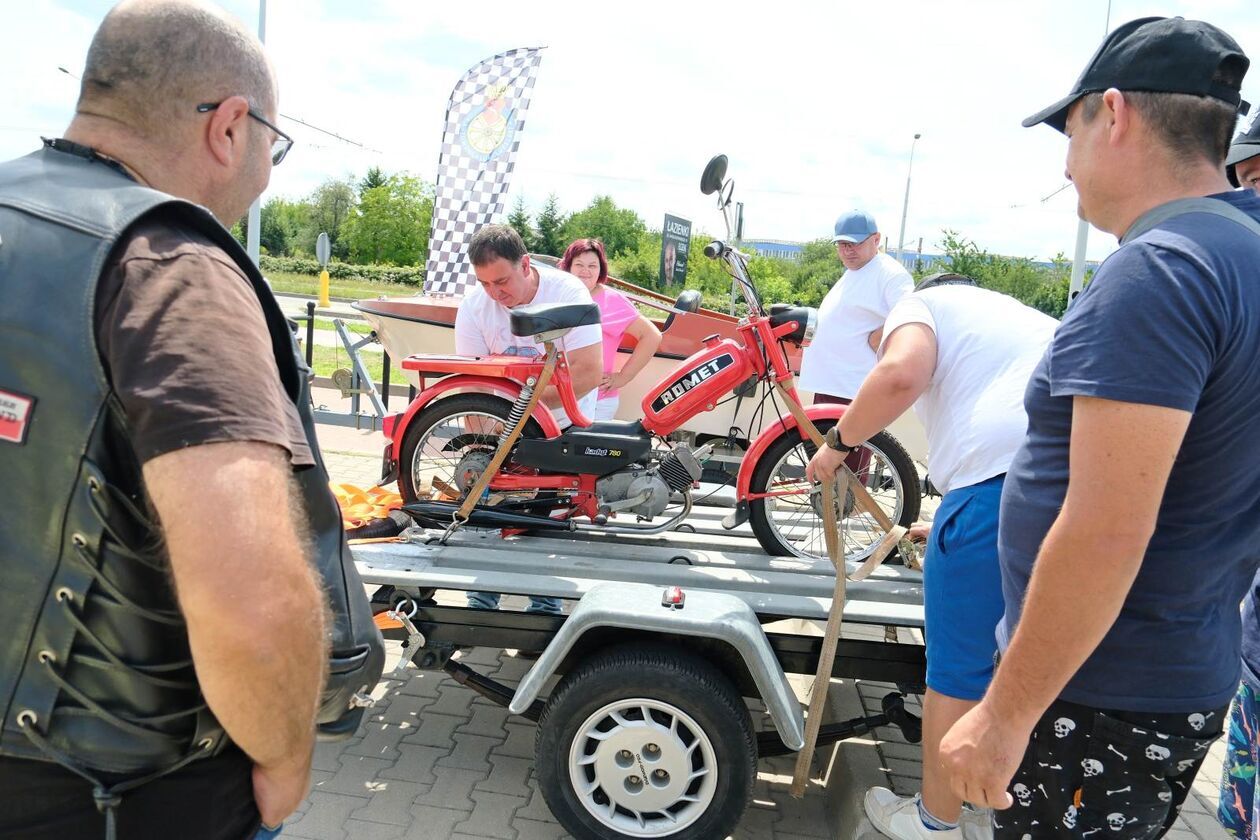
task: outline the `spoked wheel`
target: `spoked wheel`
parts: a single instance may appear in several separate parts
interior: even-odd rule
[[[399,455],[399,489],[405,503],[417,501],[459,501],[489,464],[498,444],[500,434],[508,419],[512,405],[508,400],[486,394],[460,394],[442,399],[420,412],[407,429]],[[542,437],[541,427],[530,418],[521,437]],[[501,469],[512,470],[510,455]],[[534,493],[516,495],[527,499]]]
[[[767,552],[774,555],[826,558],[823,529],[821,484],[810,484],[805,477],[806,465],[817,449],[812,442],[803,441],[794,430],[784,435],[765,452],[752,477],[749,490],[754,494],[769,493],[775,495],[751,501],[749,505],[750,523],[758,540]],[[896,439],[886,432],[879,432],[862,446],[859,467],[855,473],[873,499],[887,514],[893,523],[909,527],[919,516],[921,500],[918,472],[910,456]],[[844,554],[851,561],[863,559],[872,553],[884,534],[872,516],[857,508],[850,492],[844,500],[837,499],[838,520],[845,519]],[[818,424],[819,431],[824,432],[835,423],[825,421]]]
[[[565,678],[547,704],[539,723],[535,757],[540,787],[550,809],[562,825],[579,840],[609,840],[615,838],[665,838],[691,840],[726,837],[743,816],[755,778],[756,747],[746,705],[730,681],[712,665],[696,656],[663,648],[638,646],[618,648],[596,655]]]

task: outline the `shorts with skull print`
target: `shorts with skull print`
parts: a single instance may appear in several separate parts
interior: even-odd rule
[[[1050,838],[1093,838],[1099,840],[1132,840],[1162,837],[1173,823],[1211,744],[1221,735],[1228,707],[1192,713],[1144,713],[1105,711],[1057,700],[1038,721],[1009,790],[1015,802],[1011,808],[994,812],[994,837],[998,840],[1024,840]]]

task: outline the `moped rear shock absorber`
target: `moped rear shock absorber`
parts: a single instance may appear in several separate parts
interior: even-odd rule
[[[518,425],[524,421],[524,415],[533,395],[537,380],[533,377],[529,377],[512,407],[507,420],[500,434],[498,441],[498,446],[502,447],[516,429]]]

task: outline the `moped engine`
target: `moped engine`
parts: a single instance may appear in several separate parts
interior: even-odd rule
[[[628,512],[648,520],[664,512],[672,491],[681,492],[690,488],[701,476],[702,468],[690,449],[680,446],[671,450],[654,465],[647,467],[635,466],[601,478],[595,486],[601,508],[611,512]]]

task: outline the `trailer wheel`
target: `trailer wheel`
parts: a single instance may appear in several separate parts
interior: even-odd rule
[[[730,680],[711,664],[696,656],[663,647],[641,646],[612,648],[588,659],[560,683],[541,715],[536,744],[536,764],[541,791],[554,816],[577,840],[608,840],[612,838],[671,838],[675,840],[702,840],[728,836],[745,812],[756,776],[756,745],[746,705]]]

